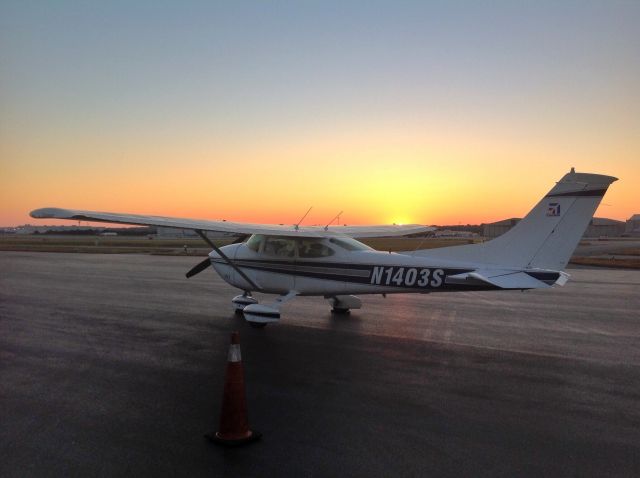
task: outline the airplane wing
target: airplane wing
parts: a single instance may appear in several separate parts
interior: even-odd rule
[[[312,226],[274,225],[231,222],[141,215],[54,208],[43,208],[34,210],[29,214],[34,218],[50,218],[112,223],[154,226],[232,233],[239,234],[262,234],[286,236],[313,237],[325,237],[339,235],[343,235],[356,238],[403,236],[431,231],[437,229],[433,227],[417,225],[346,226],[332,226],[328,228]]]

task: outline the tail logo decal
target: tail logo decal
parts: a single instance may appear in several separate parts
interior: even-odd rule
[[[556,216],[560,216],[560,205],[561,204],[553,202],[555,203],[549,203],[546,215],[549,216],[555,217]]]

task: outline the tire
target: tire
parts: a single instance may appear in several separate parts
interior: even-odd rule
[[[350,309],[338,308],[332,308],[331,312],[334,314],[339,314],[343,315],[350,314]]]

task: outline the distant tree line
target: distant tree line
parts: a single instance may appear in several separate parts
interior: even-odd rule
[[[99,235],[105,233],[115,233],[119,236],[143,236],[156,234],[156,227],[132,227],[130,228],[107,228],[85,229],[54,230],[47,230],[46,232],[42,233],[36,230],[33,234],[56,235],[65,235],[84,236]]]

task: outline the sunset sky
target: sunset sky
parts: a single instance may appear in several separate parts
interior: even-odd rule
[[[43,223],[27,216],[31,209],[48,206],[256,222],[294,223],[313,205],[306,224],[325,223],[341,210],[343,224],[417,223],[438,224],[478,223],[523,216],[573,165],[577,171],[609,174],[621,178],[610,189],[596,215],[624,220],[640,210],[640,1],[463,2],[459,1],[316,1],[53,1],[1,0],[0,5],[0,226]]]

